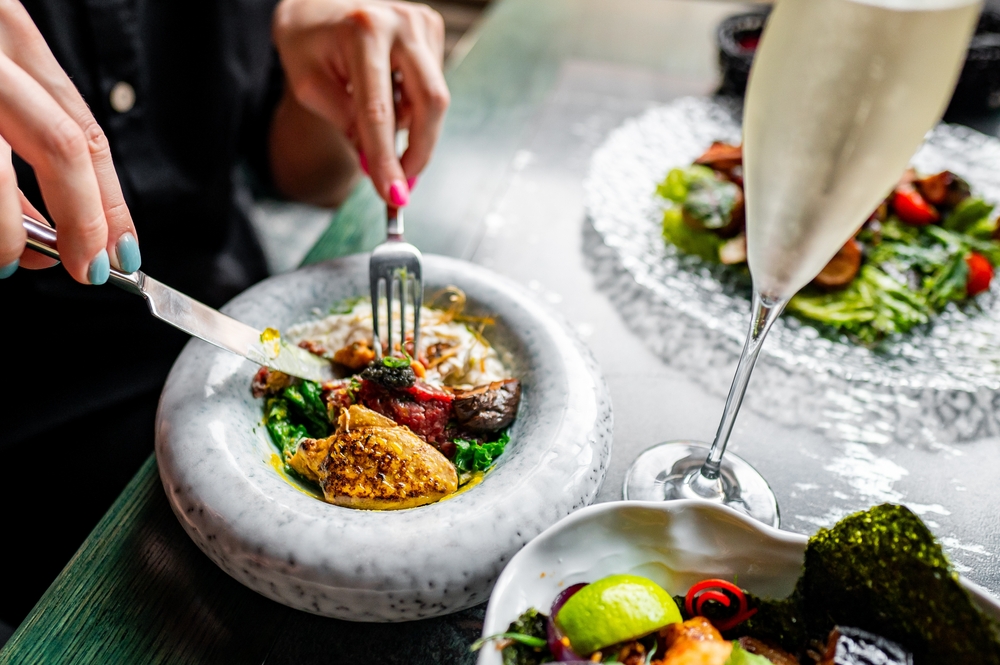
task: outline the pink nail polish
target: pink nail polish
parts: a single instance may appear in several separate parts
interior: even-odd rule
[[[407,181],[408,188],[412,191],[416,185],[418,181],[418,176],[410,177]]]
[[[359,150],[359,158],[360,166],[363,172],[367,175],[369,175],[368,163],[365,154]]]
[[[409,200],[409,191],[405,183],[401,180],[396,180],[391,183],[389,194],[391,203],[399,208],[407,205]]]

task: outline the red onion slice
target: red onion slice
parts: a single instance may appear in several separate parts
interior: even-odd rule
[[[555,618],[559,611],[568,599],[585,586],[588,583],[577,583],[566,588],[559,593],[553,602],[547,625],[547,639],[549,648],[556,662],[566,663],[589,662],[584,660],[569,647],[564,644],[562,634],[555,622]]]

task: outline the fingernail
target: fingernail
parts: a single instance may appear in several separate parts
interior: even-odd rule
[[[141,256],[138,244],[134,235],[130,232],[126,232],[120,236],[116,244],[115,249],[119,269],[126,273],[133,273],[139,269],[141,265]]]
[[[107,281],[110,275],[110,266],[108,252],[103,248],[91,262],[88,271],[88,279],[91,285],[102,285]]]
[[[401,180],[396,180],[391,182],[390,191],[390,200],[392,204],[398,207],[402,207],[407,205],[409,200],[409,191],[406,185],[406,183]]]
[[[418,181],[418,178],[419,177],[415,176],[410,178],[407,181],[408,189],[412,191],[416,185]]]
[[[4,266],[0,268],[0,279],[5,279],[11,276],[15,273],[19,266],[19,259],[15,259],[15,260]]]
[[[361,151],[359,151],[359,160],[362,171],[367,175],[369,175],[368,164],[365,154]]]

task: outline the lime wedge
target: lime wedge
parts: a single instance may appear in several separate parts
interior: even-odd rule
[[[666,625],[682,621],[679,610],[670,595],[658,585],[645,578],[632,575],[611,575],[588,585],[568,599],[556,616],[556,623],[569,640],[574,651],[579,654],[586,655],[610,645],[644,636]]]

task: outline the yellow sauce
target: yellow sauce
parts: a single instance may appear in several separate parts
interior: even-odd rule
[[[287,473],[285,465],[281,458],[278,454],[272,453],[269,460],[270,466],[287,482],[296,489],[306,495],[320,500],[324,500],[323,495],[318,491],[307,486]]]
[[[471,479],[466,483],[460,487],[453,493],[442,498],[438,501],[445,501],[457,496],[478,485],[482,482],[486,474],[485,472],[474,472]]]

